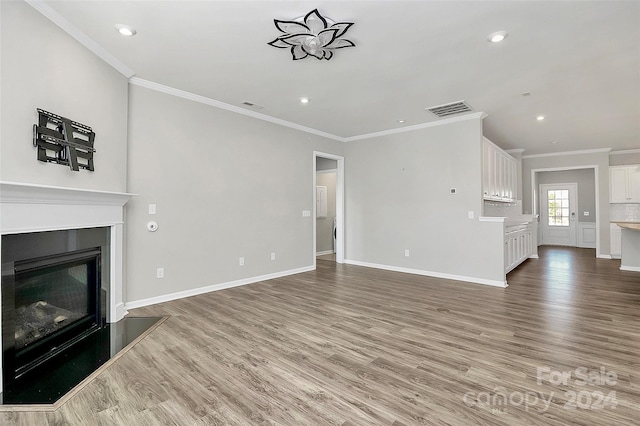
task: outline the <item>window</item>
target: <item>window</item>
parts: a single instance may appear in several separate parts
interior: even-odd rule
[[[548,226],[557,226],[568,227],[570,222],[569,211],[569,190],[547,190],[547,196],[548,204],[547,208],[548,214]]]

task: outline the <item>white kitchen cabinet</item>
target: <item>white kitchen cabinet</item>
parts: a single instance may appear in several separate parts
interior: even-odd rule
[[[509,272],[515,268],[531,256],[534,252],[534,245],[536,241],[534,238],[533,225],[529,223],[512,226],[507,226],[505,229],[504,249],[505,265],[505,273]]]
[[[610,255],[614,258],[621,258],[621,229],[618,225],[614,223],[610,223]]]
[[[483,185],[483,198],[486,200],[506,202],[510,202],[514,201],[516,197],[517,177],[517,161],[507,153],[484,137],[483,144],[483,177],[482,181]]]
[[[627,165],[625,166],[612,166],[609,168],[610,176],[610,203],[640,203],[640,165]]]

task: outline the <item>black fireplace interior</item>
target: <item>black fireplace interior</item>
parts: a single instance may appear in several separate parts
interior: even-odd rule
[[[100,311],[100,247],[80,251],[16,262],[14,266],[14,287],[4,292],[3,327],[9,327],[13,324],[14,333],[13,346],[13,357],[8,357],[13,363],[16,378],[51,357],[84,336],[102,326]],[[5,353],[10,352],[11,342],[10,333],[6,333],[8,340],[4,345]]]
[[[102,284],[103,278],[109,278],[104,257],[108,257],[109,237],[108,228],[84,229],[9,235],[2,236],[2,326],[3,382],[6,386],[30,370],[45,362],[88,335],[104,326],[106,322],[106,305],[107,293]]]

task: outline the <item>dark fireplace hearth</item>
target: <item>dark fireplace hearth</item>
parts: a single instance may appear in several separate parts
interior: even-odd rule
[[[57,231],[2,236],[2,326],[3,380],[6,386],[29,371],[47,361],[102,327],[106,324],[106,306],[107,292],[102,289],[104,256],[108,256],[108,228]]]

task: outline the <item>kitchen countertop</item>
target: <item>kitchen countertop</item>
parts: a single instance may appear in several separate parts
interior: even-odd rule
[[[614,223],[622,228],[630,229],[640,231],[640,223],[638,222],[611,222]]]

